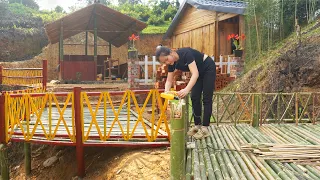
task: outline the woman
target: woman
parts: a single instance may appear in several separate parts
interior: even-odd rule
[[[191,90],[191,95],[193,114],[194,118],[195,126],[190,129],[187,134],[190,136],[193,136],[198,139],[209,136],[208,128],[212,111],[212,98],[214,89],[216,73],[216,69],[215,62],[209,56],[191,48],[181,48],[175,51],[173,51],[165,46],[159,45],[156,49],[156,56],[160,63],[168,64],[168,72],[167,79],[165,85],[165,91],[169,91],[172,86],[173,79],[174,75],[174,71],[177,69],[186,72],[190,71],[192,75],[190,80],[186,87],[178,92],[177,93],[180,98],[185,97]],[[203,123],[201,123],[201,95],[203,92],[203,102],[204,108]]]

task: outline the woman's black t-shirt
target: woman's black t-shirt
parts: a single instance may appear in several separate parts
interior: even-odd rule
[[[181,48],[176,51],[176,52],[179,56],[179,58],[173,65],[169,65],[168,68],[168,72],[174,72],[175,69],[182,70],[180,71],[188,72],[190,71],[188,65],[195,61],[199,72],[203,71],[202,70],[202,67],[204,54],[194,49],[190,48]]]

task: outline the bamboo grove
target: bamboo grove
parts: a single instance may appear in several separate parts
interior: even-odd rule
[[[276,47],[276,44],[280,42],[294,32],[299,28],[315,22],[316,18],[319,18],[320,4],[320,0],[242,0],[248,3],[248,5],[245,16],[246,23],[245,26],[247,39],[245,47],[247,56],[246,57],[247,60],[253,60],[259,57],[260,54]]]

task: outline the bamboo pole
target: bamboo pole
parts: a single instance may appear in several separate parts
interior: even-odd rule
[[[1,176],[2,180],[7,180],[11,179],[9,177],[9,169],[8,156],[7,147],[8,149],[7,145],[3,144],[0,144],[0,158],[1,172]]]
[[[207,175],[208,171],[207,172],[204,160],[204,154],[203,149],[201,143],[201,141],[200,140],[196,140],[196,145],[199,158],[199,163],[201,178],[202,180],[206,180],[207,179]]]
[[[224,158],[222,158],[222,154],[221,151],[216,151],[215,154],[217,158],[218,162],[220,166],[221,171],[223,178],[223,179],[230,180],[231,178],[229,173],[231,172],[229,171],[228,170],[228,169],[224,160]],[[215,138],[212,137],[214,137],[212,132],[211,128],[207,128],[209,129],[210,136],[213,138],[210,138],[213,146],[213,149],[218,149],[218,145]],[[214,165],[216,165],[215,163]]]
[[[235,164],[231,162],[234,161],[229,158],[231,157],[229,157],[227,152],[222,150],[221,153],[222,157],[224,160],[227,166],[227,167],[232,179],[240,179],[240,177],[238,173],[237,172],[237,171],[234,166]],[[215,139],[216,139],[218,147],[218,149],[224,149],[224,148],[220,139],[216,130],[214,126],[213,126],[209,129],[211,130],[213,134]]]
[[[170,116],[171,129],[170,134],[171,132],[171,136],[170,147],[171,145],[170,154],[170,168],[171,174],[170,172],[171,179],[185,179],[185,152],[186,154],[185,147],[185,112],[185,103],[179,102],[178,104],[172,103],[171,106],[171,118]]]
[[[221,180],[219,179],[223,179],[223,175],[222,175],[218,161],[216,157],[216,152],[214,152],[213,148],[209,148],[212,147],[213,147],[211,140],[211,137],[207,137],[206,139],[206,143],[208,147],[209,146],[208,150],[210,155],[211,163],[213,167],[214,172],[216,179]]]
[[[203,139],[202,138],[201,143],[199,141],[199,148],[200,146],[202,150],[203,148],[203,154],[205,159],[207,170],[208,178],[214,180],[216,179],[214,173],[212,165],[210,158],[208,149],[206,148],[208,148],[205,140]]]
[[[29,142],[24,142],[24,146],[25,162],[25,172],[28,177],[31,173],[31,147]]]

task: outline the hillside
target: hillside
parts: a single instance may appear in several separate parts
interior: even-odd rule
[[[320,75],[320,22],[317,22],[309,26],[302,30],[302,41],[301,46],[298,46],[296,35],[294,33],[281,43],[277,45],[274,49],[267,52],[263,55],[258,60],[246,62],[246,73],[228,86],[222,91],[229,92],[290,92],[313,91],[319,91],[320,85],[319,79]]]

